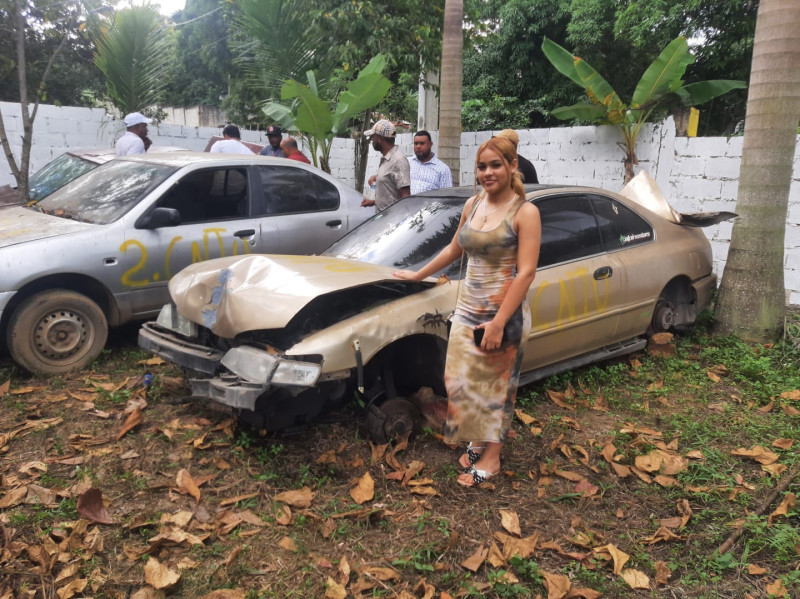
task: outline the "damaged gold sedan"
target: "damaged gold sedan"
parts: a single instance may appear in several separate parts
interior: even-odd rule
[[[448,333],[447,320],[455,306],[459,285],[458,261],[436,277],[417,283],[392,277],[393,269],[419,268],[451,240],[471,188],[450,188],[412,196],[381,212],[333,245],[321,256],[255,255],[223,258],[195,264],[175,275],[168,286],[173,302],[164,307],[157,321],[145,324],[140,332],[140,346],[189,370],[193,396],[210,399],[237,409],[242,419],[260,428],[275,430],[303,424],[359,395],[370,407],[370,433],[378,439],[398,433],[414,423],[422,387],[435,397],[444,395],[443,373]],[[542,221],[542,242],[537,275],[528,295],[533,324],[524,359],[521,384],[644,348],[647,333],[692,325],[700,311],[709,306],[715,285],[710,244],[697,225],[710,224],[735,215],[681,215],[672,210],[646,175],[636,178],[620,194],[584,187],[534,185],[527,188],[527,198],[538,206]]]

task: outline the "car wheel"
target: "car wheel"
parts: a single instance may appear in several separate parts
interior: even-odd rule
[[[660,299],[657,303],[653,313],[650,330],[651,333],[667,332],[675,326],[676,320],[676,312],[673,303]]]
[[[7,336],[8,347],[12,357],[16,362],[31,372],[42,374],[59,374],[85,367],[101,353],[107,339],[108,329],[106,317],[98,305],[86,296],[70,290],[57,289],[41,292],[25,300],[13,313],[9,322]]]

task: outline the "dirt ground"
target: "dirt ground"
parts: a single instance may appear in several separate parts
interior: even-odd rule
[[[456,483],[458,450],[447,447],[428,429],[386,447],[368,441],[358,408],[331,415],[314,426],[277,435],[239,429],[231,413],[186,398],[188,389],[179,371],[135,349],[135,334],[125,332],[92,370],[54,378],[28,377],[0,360],[0,597],[194,598],[339,597],[586,597],[798,597],[799,540],[793,499],[798,483],[779,484],[797,474],[794,455],[800,423],[795,399],[777,397],[773,406],[751,399],[720,364],[704,362],[697,345],[681,340],[675,356],[639,355],[520,390],[512,436],[504,451],[503,473],[479,488],[463,488]],[[716,551],[739,527],[743,532],[727,554]],[[141,381],[147,372],[155,378],[146,390]]]

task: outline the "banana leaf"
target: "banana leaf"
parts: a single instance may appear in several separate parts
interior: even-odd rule
[[[281,104],[274,102],[269,102],[262,107],[262,111],[279,125],[284,131],[292,131],[296,130],[294,119],[291,109]]]
[[[561,120],[567,120],[576,119],[581,121],[596,122],[604,120],[607,115],[605,108],[594,104],[584,103],[580,103],[566,107],[560,107],[553,110],[548,114]]]
[[[299,130],[320,140],[324,139],[331,135],[333,118],[327,103],[314,94],[310,88],[293,80],[289,80],[281,88],[281,99],[288,99],[299,98],[299,103],[295,120],[295,127]]]
[[[685,106],[697,106],[726,93],[734,89],[743,89],[748,86],[744,81],[732,80],[708,80],[687,85],[679,89],[675,90],[675,94],[679,97]]]
[[[557,70],[569,78],[583,89],[585,86],[575,67],[575,56],[559,45],[545,36],[542,46],[542,49],[545,55]]]
[[[627,108],[618,95],[606,80],[590,65],[580,58],[575,59],[575,67],[576,71],[583,82],[587,94],[592,101],[605,107],[607,113],[623,113]]]
[[[666,95],[679,87],[687,66],[695,61],[694,57],[690,54],[687,41],[684,37],[679,37],[670,42],[667,46],[647,69],[638,83],[634,92],[631,104],[633,108],[654,105]]]

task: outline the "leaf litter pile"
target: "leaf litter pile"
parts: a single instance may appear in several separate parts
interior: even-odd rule
[[[521,390],[501,474],[478,488],[466,489],[456,484],[458,451],[444,445],[431,429],[381,446],[368,441],[357,418],[323,422],[293,435],[265,435],[238,429],[234,415],[207,404],[189,401],[181,373],[159,361],[126,349],[90,370],[54,379],[25,377],[0,368],[0,599],[54,597],[255,599],[270,597],[393,597],[402,598],[492,597],[593,598],[600,597],[800,597],[796,453],[800,426],[800,385],[775,390],[775,395],[759,399],[732,365],[705,362],[697,342],[664,340],[646,353]],[[142,383],[145,371],[156,375],[147,391]]]

